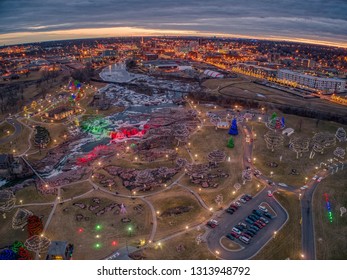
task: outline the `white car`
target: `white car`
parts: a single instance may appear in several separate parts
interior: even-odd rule
[[[315,176],[311,179],[313,180],[317,180],[318,178],[318,176],[317,175],[313,175]]]
[[[259,205],[259,207],[258,208],[262,211],[266,213],[267,211],[268,213],[268,209],[263,206]]]
[[[212,218],[209,222],[212,224],[218,225],[218,221],[213,219]]]
[[[242,232],[238,229],[234,227],[232,229],[233,233],[234,231],[235,233],[240,235],[241,233]]]
[[[321,182],[321,181],[323,178],[324,177],[319,177],[317,180],[317,182]]]
[[[308,187],[309,186],[305,185],[299,189],[304,190],[308,188]]]

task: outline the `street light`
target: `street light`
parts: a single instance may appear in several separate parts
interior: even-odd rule
[[[273,177],[274,172],[272,170],[270,173],[270,177]]]

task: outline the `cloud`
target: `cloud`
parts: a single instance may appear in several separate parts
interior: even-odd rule
[[[149,29],[188,31],[207,33],[237,34],[243,36],[286,37],[316,39],[331,41],[347,41],[347,0],[327,0],[284,0],[280,1],[264,0],[249,0],[245,1],[225,0],[201,1],[193,0],[125,0],[121,1],[109,0],[0,0],[0,39],[4,40],[5,34],[24,32],[49,32],[61,30],[69,30],[97,28],[127,27]]]

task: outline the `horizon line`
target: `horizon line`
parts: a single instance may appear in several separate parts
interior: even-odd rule
[[[296,37],[290,37],[273,35],[267,36],[257,36],[237,34],[215,33],[190,30],[169,30],[151,29],[127,27],[116,27],[112,28],[87,28],[64,30],[33,32],[19,32],[0,34],[0,41],[9,41],[18,40],[27,37],[27,39],[22,42],[4,43],[0,48],[13,46],[49,42],[69,40],[81,40],[107,38],[144,37],[198,37],[234,39],[245,39],[254,40],[290,42],[333,47],[347,49],[347,42],[338,42],[334,41],[313,39]],[[51,39],[43,40],[36,40],[32,37],[37,36],[51,37]],[[109,33],[97,35],[98,31],[115,33],[119,33],[114,35]]]

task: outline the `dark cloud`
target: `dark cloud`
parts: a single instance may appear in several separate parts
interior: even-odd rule
[[[234,34],[253,36],[280,36],[339,41],[347,41],[347,0],[284,0],[280,1],[268,0],[216,0],[212,1],[176,0],[85,0],[0,0],[0,39],[2,34],[30,31],[30,32],[62,30],[83,28],[120,27],[137,27],[153,29],[159,29],[192,30],[204,32]]]

